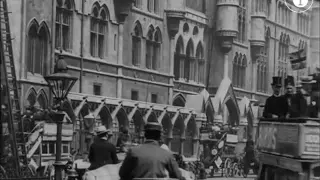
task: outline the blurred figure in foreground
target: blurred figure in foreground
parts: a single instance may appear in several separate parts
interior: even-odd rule
[[[157,123],[147,123],[145,126],[145,136],[146,140],[145,143],[137,147],[134,147],[127,152],[127,155],[119,171],[119,175],[122,180],[131,180],[135,178],[166,178],[167,176],[166,170],[168,173],[170,178],[176,178],[181,180],[185,180],[182,176],[177,163],[172,154],[166,150],[160,147],[159,142],[161,139],[162,128],[161,124]]]
[[[89,168],[89,170],[93,170],[101,167],[107,164],[117,164],[118,162],[118,158],[116,152],[116,147],[108,141],[108,135],[109,131],[107,130],[105,126],[99,126],[96,131],[96,133],[97,137],[93,143],[90,148],[89,155],[88,157],[91,164]]]

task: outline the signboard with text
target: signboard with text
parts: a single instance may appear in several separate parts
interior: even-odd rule
[[[256,141],[258,150],[262,152],[277,154],[290,157],[307,158],[319,158],[320,154],[320,130],[319,125],[311,126],[299,123],[290,123],[260,122],[258,129],[258,135]]]

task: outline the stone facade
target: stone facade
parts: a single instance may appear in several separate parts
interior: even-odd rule
[[[181,119],[182,123],[180,136],[183,143],[185,130],[191,117],[195,120],[213,122],[223,116],[223,123],[234,122],[246,126],[245,118],[250,114],[250,105],[242,98],[247,97],[250,102],[259,101],[264,102],[271,92],[270,83],[273,75],[296,74],[290,70],[290,64],[284,55],[299,48],[299,42],[310,47],[313,59],[319,57],[316,50],[319,44],[318,35],[312,29],[319,29],[315,22],[310,23],[310,16],[316,17],[318,8],[313,8],[302,15],[289,11],[281,0],[200,0],[196,1],[188,0],[119,0],[115,1],[109,0],[56,0],[9,0],[11,31],[13,39],[14,57],[21,86],[21,103],[26,106],[36,105],[46,109],[51,102],[51,97],[43,76],[53,73],[53,66],[56,55],[62,54],[69,66],[70,73],[79,78],[72,90],[69,107],[76,111],[84,105],[74,105],[80,97],[95,96],[99,102],[104,97],[117,99],[116,108],[120,101],[129,102],[131,109],[120,111],[124,114],[123,118],[131,122],[132,110],[136,105],[141,109],[153,109],[157,120],[164,111],[164,107],[173,105],[174,112],[179,112],[178,106],[182,106],[186,111]],[[77,114],[75,119],[82,119],[89,113],[94,113],[97,108],[95,104],[90,111],[81,115]],[[201,95],[196,103],[187,102],[191,95]],[[172,131],[177,121],[171,118]],[[153,108],[154,104],[161,106],[160,111]],[[148,108],[140,108],[141,104],[147,104]],[[107,109],[111,114],[115,109]],[[313,40],[310,44],[310,32]],[[70,111],[68,116],[75,116]],[[205,113],[208,118],[202,118]],[[110,105],[112,101],[105,103]]]

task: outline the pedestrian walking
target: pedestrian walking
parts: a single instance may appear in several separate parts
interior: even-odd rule
[[[145,125],[145,135],[146,141],[141,146],[134,147],[127,152],[127,155],[119,171],[119,175],[122,180],[131,180],[135,178],[167,178],[167,174],[169,174],[169,178],[185,179],[182,176],[177,163],[172,154],[166,150],[160,147],[159,142],[161,140],[162,128],[161,124],[152,122]]]
[[[96,136],[97,136],[90,148],[89,155],[88,157],[91,164],[89,168],[89,170],[93,170],[101,167],[107,164],[117,164],[118,162],[118,158],[116,152],[116,148],[112,143],[108,142],[108,136],[109,130],[107,130],[105,126],[99,126],[96,131]]]

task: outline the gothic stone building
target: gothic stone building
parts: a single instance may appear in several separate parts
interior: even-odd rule
[[[102,124],[118,132],[120,127],[127,127],[136,138],[141,138],[143,124],[148,121],[157,121],[163,124],[167,143],[173,151],[180,152],[188,156],[196,155],[198,150],[199,136],[199,128],[202,122],[230,124],[234,126],[240,125],[239,140],[244,141],[249,138],[251,131],[246,123],[252,124],[257,117],[257,108],[251,104],[258,100],[263,101],[271,93],[270,84],[272,75],[285,75],[291,73],[285,54],[295,49],[308,47],[311,25],[309,20],[313,11],[299,14],[288,11],[281,0],[152,0],[22,0],[9,0],[9,4],[15,61],[21,89],[21,101],[23,107],[36,106],[46,109],[51,103],[51,95],[43,77],[53,72],[53,66],[58,54],[62,54],[69,67],[69,73],[79,78],[68,98],[64,106],[69,117],[77,127],[87,127],[89,117],[94,117],[96,125]],[[75,132],[73,148],[86,152],[88,147],[81,146],[87,139]],[[48,149],[48,154],[54,154],[54,144],[42,144],[43,147]]]

